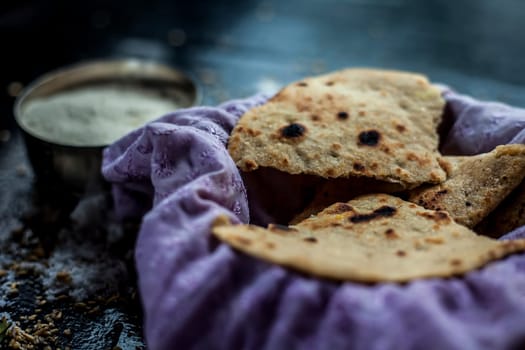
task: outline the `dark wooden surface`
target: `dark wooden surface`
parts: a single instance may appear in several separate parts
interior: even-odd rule
[[[525,107],[525,44],[523,21],[525,17],[525,0],[466,0],[452,1],[426,0],[363,0],[213,1],[155,1],[96,0],[78,2],[53,0],[9,1],[0,4],[0,130],[11,130],[11,137],[0,146],[0,235],[7,236],[29,210],[35,211],[33,177],[20,170],[28,167],[22,143],[13,125],[11,111],[18,84],[24,85],[46,71],[81,60],[109,57],[140,57],[166,62],[185,71],[195,77],[202,91],[204,104],[213,104],[232,98],[248,96],[259,91],[271,91],[281,85],[305,76],[351,66],[385,67],[426,73],[433,81],[449,84],[459,91],[484,99],[497,100]],[[131,314],[127,321],[140,325],[140,319]],[[110,347],[117,343],[109,339],[103,346]],[[74,348],[90,348],[88,342]],[[15,309],[22,301],[16,301],[10,304]],[[121,309],[132,314],[134,309]],[[81,312],[76,317],[83,319]]]

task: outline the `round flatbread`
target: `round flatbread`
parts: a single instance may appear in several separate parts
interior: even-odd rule
[[[511,231],[524,225],[525,225],[525,181],[522,181],[518,187],[511,193],[486,217],[474,228],[475,232],[491,237],[498,238]]]
[[[437,127],[441,120],[444,104],[439,89],[431,85],[424,76],[405,72],[364,69],[348,69],[321,76],[308,78],[287,86],[265,104],[249,111],[243,115],[231,134],[228,149],[237,166],[244,171],[251,171],[261,167],[269,167],[293,174],[309,174],[329,178],[359,176],[400,184],[405,188],[412,188],[423,183],[438,183],[446,180],[446,172],[441,168],[439,160]]]
[[[499,241],[478,235],[467,228],[454,222],[446,212],[429,210],[414,204],[389,195],[378,194],[362,196],[346,203],[337,203],[327,208],[316,216],[305,220],[294,226],[271,225],[267,228],[249,225],[230,225],[222,217],[217,220],[212,230],[215,236],[247,254],[278,264],[293,268],[305,273],[327,278],[368,282],[393,281],[402,282],[425,277],[448,277],[464,273],[511,253],[525,250],[525,240]]]
[[[525,145],[519,144],[500,145],[491,152],[472,156],[444,157],[450,165],[448,180],[440,184],[413,189],[409,195],[409,200],[428,209],[447,211],[455,221],[470,228],[476,225],[492,211],[521,183],[525,176]]]

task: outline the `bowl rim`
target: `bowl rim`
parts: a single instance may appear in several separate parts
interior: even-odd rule
[[[98,145],[75,145],[57,141],[42,137],[21,123],[23,108],[26,103],[31,100],[35,91],[42,87],[64,78],[72,74],[78,74],[97,67],[108,68],[110,67],[121,68],[120,72],[116,73],[113,77],[117,77],[119,73],[124,77],[126,73],[134,73],[129,75],[135,78],[143,77],[147,79],[148,75],[144,74],[144,69],[149,70],[156,69],[171,74],[171,79],[166,80],[180,81],[189,84],[193,89],[190,100],[190,104],[181,108],[188,108],[196,106],[202,101],[202,90],[197,81],[192,74],[181,70],[168,64],[154,60],[137,58],[117,58],[113,59],[98,59],[84,60],[57,68],[49,71],[41,75],[25,86],[21,92],[16,98],[13,107],[14,120],[23,133],[44,143],[68,149],[87,149],[98,150],[106,147],[112,143],[105,143]]]

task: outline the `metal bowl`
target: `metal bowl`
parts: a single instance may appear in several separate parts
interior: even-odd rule
[[[23,134],[28,156],[36,177],[37,185],[45,187],[56,187],[79,194],[98,189],[104,184],[100,171],[103,149],[107,144],[84,146],[69,145],[41,137],[23,125],[21,121],[25,106],[32,100],[49,96],[75,88],[109,83],[127,86],[138,86],[142,89],[151,89],[177,101],[181,108],[187,107],[197,104],[200,98],[196,83],[189,76],[175,69],[158,63],[134,59],[95,61],[81,63],[51,72],[41,77],[24,89],[15,102],[14,113],[15,119]],[[50,115],[45,117],[54,118]]]

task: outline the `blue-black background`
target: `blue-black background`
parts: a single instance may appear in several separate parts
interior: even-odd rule
[[[282,84],[301,77],[349,66],[367,66],[397,68],[425,73],[433,80],[449,84],[460,91],[483,98],[503,101],[525,107],[525,39],[524,34],[525,2],[520,0],[425,0],[271,0],[215,1],[101,0],[83,1],[45,0],[19,1],[3,0],[0,18],[1,58],[0,73],[2,96],[11,80],[26,83],[45,71],[84,59],[113,56],[138,56],[164,61],[196,75],[203,89],[205,103],[213,103],[228,98],[249,95],[269,82]]]

